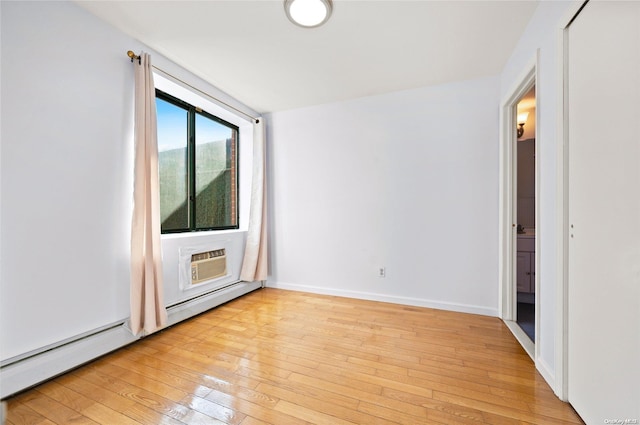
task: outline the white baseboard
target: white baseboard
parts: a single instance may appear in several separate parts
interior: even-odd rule
[[[268,281],[266,286],[272,288],[313,293],[317,294],[338,296],[343,297],[385,302],[406,305],[467,313],[498,317],[498,309],[472,305],[462,304],[407,297],[356,291],[344,290],[315,286],[311,286],[281,282],[276,282]]]
[[[547,383],[553,390],[556,395],[561,399],[557,391],[556,392],[557,387],[555,378],[555,374],[550,367],[546,361],[540,357],[538,357],[535,362],[536,368]]]
[[[85,334],[60,343],[59,345],[35,352],[31,355],[24,355],[14,361],[7,360],[0,369],[0,399],[3,399],[61,374],[117,349],[136,341],[140,338],[132,335],[123,322],[103,329],[99,329],[94,333]],[[239,282],[220,290],[193,299],[168,308],[168,327],[188,318],[201,313],[261,287],[261,282]]]

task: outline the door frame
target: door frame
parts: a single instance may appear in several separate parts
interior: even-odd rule
[[[521,99],[539,80],[539,50],[537,50],[535,56],[531,59],[510,91],[501,103],[500,124],[500,173],[499,256],[500,316],[529,355],[535,361],[538,356],[536,340],[532,342],[516,323],[517,303],[516,276],[517,235],[516,231],[517,161],[516,106]],[[540,242],[539,226],[536,226],[535,259],[535,277],[534,281],[536,302],[535,309],[535,331],[537,340],[539,335],[539,258]],[[539,200],[539,179],[540,169],[539,160],[535,162],[535,197]],[[535,148],[537,153],[539,144],[538,117],[539,107],[536,105],[536,131]],[[539,224],[539,202],[535,202],[535,221]],[[536,90],[536,104],[539,105],[538,90]]]
[[[517,161],[516,106],[521,99],[539,80],[539,49],[529,62],[512,88],[501,103],[500,113],[499,184],[499,295],[500,317],[535,363],[539,355],[538,341],[539,335],[539,279],[540,239],[539,226],[536,224],[535,251],[535,320],[535,341],[532,342],[516,323],[517,303],[516,276],[517,235],[516,231]],[[538,154],[535,163],[535,221],[539,224],[539,211],[540,167]],[[539,93],[536,89],[536,125],[535,152],[539,151],[538,113],[539,109]]]

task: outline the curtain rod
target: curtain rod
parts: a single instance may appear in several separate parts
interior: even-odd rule
[[[154,69],[178,81],[192,89],[225,106],[253,120],[256,124],[259,123],[259,119],[250,115],[227,103],[197,88],[177,77],[153,65],[152,66]],[[127,51],[127,56],[131,59],[131,63],[132,62],[137,59],[140,65],[141,64],[141,60],[140,56],[135,54],[132,50]]]

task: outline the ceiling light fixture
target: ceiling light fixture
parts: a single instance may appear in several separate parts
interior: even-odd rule
[[[317,27],[325,23],[330,18],[332,11],[332,0],[284,0],[284,6],[286,15],[290,21],[299,26],[307,28],[312,28]]]

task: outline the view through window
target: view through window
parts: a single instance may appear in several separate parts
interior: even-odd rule
[[[161,221],[162,233],[238,228],[238,151],[238,127],[162,91],[156,89],[157,129],[159,158],[160,199]]]

